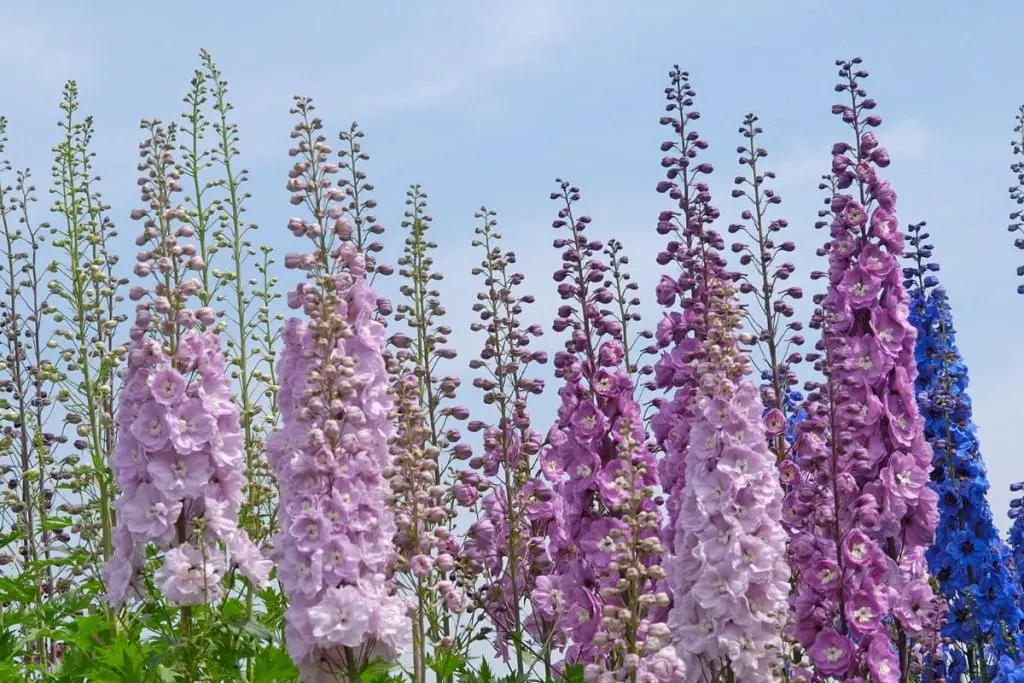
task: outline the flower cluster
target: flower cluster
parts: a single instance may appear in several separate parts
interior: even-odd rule
[[[398,427],[392,446],[395,461],[389,476],[395,497],[399,582],[403,590],[416,597],[413,668],[423,673],[427,656],[426,643],[436,643],[446,650],[467,644],[458,634],[459,619],[467,602],[450,579],[455,557],[459,555],[459,543],[451,533],[456,515],[456,504],[450,494],[453,464],[470,456],[470,448],[462,442],[456,423],[469,417],[466,408],[451,404],[462,381],[457,376],[438,374],[439,365],[456,357],[456,351],[447,345],[451,329],[441,321],[445,313],[436,284],[443,275],[434,269],[432,252],[438,245],[428,237],[432,217],[426,213],[426,194],[415,184],[407,193],[405,216],[401,226],[407,231],[404,250],[398,262],[403,300],[397,304],[393,320],[407,324],[409,335],[399,332],[390,337],[395,366],[392,370]]]
[[[294,317],[287,320],[278,370],[282,428],[268,438],[268,458],[280,482],[279,531],[274,540],[279,578],[291,603],[286,614],[288,648],[305,681],[355,681],[373,658],[394,659],[410,637],[406,602],[394,596],[386,576],[393,559],[394,524],[389,486],[384,474],[390,464],[389,439],[393,431],[382,325],[375,317],[380,307],[367,279],[366,260],[352,240],[352,229],[337,203],[345,194],[332,185],[330,175],[338,169],[326,161],[330,151],[309,99],[297,98],[292,112],[301,118],[292,135],[299,141],[291,153],[299,157],[288,184],[294,205],[307,204],[313,219],[292,218],[288,226],[295,235],[308,237],[315,246],[309,254],[289,254],[284,261],[290,267],[305,271],[308,278],[287,296],[289,307],[303,311],[306,322]]]
[[[638,676],[675,676],[676,666],[664,666],[667,653],[660,654],[657,674],[646,659],[669,645],[667,629],[650,618],[654,608],[668,606],[669,596],[660,588],[662,548],[660,500],[653,495],[659,483],[653,456],[647,447],[640,407],[634,396],[632,379],[624,360],[623,325],[604,306],[616,301],[615,294],[603,285],[609,267],[597,255],[604,245],[584,234],[590,218],[573,216],[573,206],[580,198],[579,189],[559,179],[559,190],[550,196],[563,204],[552,227],[568,234],[554,239],[554,247],[562,250],[562,266],[553,274],[563,303],[554,322],[555,331],[569,333],[564,350],[555,354],[555,376],[565,383],[559,390],[561,402],[556,423],[550,428],[542,457],[545,476],[553,483],[559,503],[548,548],[553,562],[552,585],[566,600],[560,623],[572,642],[566,653],[566,661],[585,663],[588,680],[631,680]]]
[[[671,400],[658,404],[659,411],[651,421],[655,437],[665,454],[661,464],[662,483],[668,495],[669,524],[665,531],[671,558],[665,565],[673,598],[669,619],[673,642],[691,680],[712,681],[729,672],[740,680],[765,680],[776,664],[789,575],[784,559],[785,535],[777,520],[781,510],[782,493],[767,440],[759,390],[740,381],[750,362],[738,346],[739,309],[732,284],[736,276],[728,272],[721,253],[726,243],[710,226],[719,214],[711,204],[708,186],[697,178],[713,171],[709,163],[695,163],[696,154],[708,144],[686,125],[697,118],[687,74],[674,67],[666,94],[670,114],[660,121],[674,129],[678,139],[663,143],[662,150],[675,152],[661,161],[668,175],[656,188],[678,202],[679,211],[665,211],[659,216],[658,233],[673,237],[658,257],[659,264],[678,263],[681,272],[674,277],[664,275],[656,291],[659,304],[673,308],[678,300],[682,310],[667,314],[656,331],[657,346],[665,349],[655,368],[655,385],[674,392]]]
[[[742,274],[738,281],[739,293],[754,299],[752,310],[760,314],[748,317],[760,358],[760,363],[754,362],[765,383],[762,387],[762,396],[767,412],[765,416],[770,442],[778,460],[786,458],[791,441],[786,439],[784,428],[794,416],[791,388],[797,381],[793,366],[802,361],[802,355],[790,348],[803,345],[802,322],[791,319],[795,313],[791,301],[802,299],[802,288],[783,284],[796,270],[791,262],[776,263],[777,256],[795,251],[795,244],[791,241],[777,242],[777,237],[789,224],[784,218],[768,220],[767,207],[781,203],[781,197],[766,185],[767,180],[776,178],[774,172],[758,170],[758,162],[767,156],[767,150],[757,145],[757,136],[763,132],[754,114],[747,114],[739,131],[747,142],[737,150],[740,154],[739,163],[749,169],[749,175],[739,175],[734,180],[733,198],[746,198],[751,206],[740,213],[744,223],[731,224],[728,228],[729,233],[742,235],[746,240],[733,243],[732,252],[740,255],[739,262],[741,266],[753,266],[753,276]]]
[[[656,189],[677,202],[679,211],[664,211],[658,216],[657,233],[672,238],[657,258],[658,265],[677,264],[680,271],[675,275],[662,275],[655,293],[658,304],[671,309],[678,303],[681,310],[670,310],[657,325],[653,350],[661,349],[649,387],[669,393],[668,399],[661,397],[654,400],[657,411],[650,423],[653,436],[662,456],[658,464],[660,484],[667,495],[666,508],[668,518],[663,537],[667,550],[672,552],[679,510],[680,492],[684,484],[685,458],[689,436],[689,423],[697,392],[695,369],[704,351],[701,340],[706,338],[704,300],[700,295],[702,284],[710,280],[725,281],[724,262],[719,253],[725,243],[717,233],[706,234],[703,226],[718,217],[718,210],[711,205],[708,186],[698,178],[712,172],[712,165],[706,162],[696,163],[697,154],[709,144],[687,125],[701,116],[693,107],[694,92],[689,83],[689,75],[675,66],[670,72],[670,84],[665,90],[668,115],[661,118],[660,123],[673,129],[676,138],[662,143],[661,151],[673,153],[661,159],[668,179],[659,182]]]
[[[790,573],[784,558],[787,535],[777,520],[781,515],[782,495],[773,454],[769,449],[762,417],[763,407],[758,389],[751,382],[740,382],[748,367],[748,359],[737,347],[738,308],[723,285],[720,302],[711,308],[707,323],[706,359],[696,368],[700,379],[691,425],[690,439],[672,559],[667,567],[674,598],[669,623],[676,646],[694,680],[714,681],[728,668],[739,681],[767,680],[774,672],[782,646],[780,635],[786,616]]]
[[[919,333],[916,349],[918,402],[925,421],[925,434],[934,451],[932,486],[938,492],[940,519],[936,539],[927,554],[928,563],[950,608],[941,631],[948,643],[940,670],[948,679],[957,680],[964,674],[972,681],[987,681],[1003,665],[1000,658],[1016,658],[1022,644],[1021,590],[1006,546],[999,537],[987,499],[989,486],[973,420],[970,400],[966,392],[968,384],[967,369],[957,349],[949,302],[934,273],[940,269],[931,259],[933,246],[924,242],[929,236],[922,223],[908,226],[912,264],[902,270],[910,297],[910,320]]]
[[[540,325],[521,326],[524,306],[535,302],[532,295],[518,293],[524,276],[510,269],[517,261],[515,253],[502,251],[494,212],[482,206],[475,216],[480,220],[472,245],[483,250],[485,258],[471,272],[482,277],[485,287],[473,307],[480,319],[471,324],[472,331],[486,333],[480,356],[469,361],[470,369],[481,371],[473,382],[493,416],[489,420],[473,419],[467,429],[483,436],[482,452],[469,460],[470,469],[459,470],[454,495],[461,506],[480,508],[481,515],[469,528],[460,565],[467,576],[475,577],[475,601],[495,626],[494,643],[497,653],[522,677],[527,669],[529,652],[536,656],[550,673],[550,653],[558,635],[552,609],[558,609],[559,600],[536,599],[551,585],[547,573],[550,566],[544,534],[554,515],[555,497],[550,487],[538,477],[542,437],[533,427],[527,401],[543,391],[544,381],[533,376],[537,366],[548,362],[547,353],[530,349],[532,341],[544,333]]]
[[[104,570],[110,603],[120,604],[131,594],[140,594],[147,544],[152,543],[165,553],[155,576],[157,586],[170,603],[185,605],[206,603],[223,595],[221,583],[226,567],[222,543],[239,569],[258,586],[267,582],[271,566],[236,523],[243,497],[242,440],[238,409],[231,400],[231,386],[218,336],[192,328],[212,322],[213,314],[208,308],[189,309],[189,301],[201,287],[199,280],[183,278],[183,273],[203,267],[194,246],[178,242],[193,235],[183,209],[171,205],[171,194],[181,190],[172,158],[174,128],[162,129],[157,122],[144,122],[150,137],[140,145],[145,159],[140,165],[142,197],[150,206],[133,212],[133,219],[145,221],[137,244],[142,247],[134,273],[141,278],[151,277],[156,283],[152,290],[136,285],[129,294],[137,305],[116,419],[120,429],[111,465],[122,494],[116,505],[115,554]]]
[[[793,522],[792,556],[798,576],[793,634],[808,652],[818,675],[847,679],[870,675],[873,682],[905,680],[930,646],[939,614],[927,573],[925,550],[933,542],[938,515],[935,490],[927,486],[932,457],[914,395],[916,332],[908,321],[908,300],[896,259],[903,251],[903,239],[894,213],[895,195],[888,183],[876,177],[876,168],[888,166],[889,156],[870,129],[882,123],[859,81],[867,76],[855,60],[837,63],[842,80],[835,90],[848,94],[851,104],[836,104],[832,110],[854,129],[856,144],[836,143],[832,163],[836,190],[831,199],[830,241],[822,251],[830,257],[828,273],[814,273],[814,278],[828,277],[828,293],[815,299],[823,308],[813,324],[823,329],[823,359],[814,354],[828,380],[810,398],[808,418],[797,427],[796,454],[800,472],[789,472],[793,484],[787,498],[787,519]],[[854,185],[855,196],[841,191]]]

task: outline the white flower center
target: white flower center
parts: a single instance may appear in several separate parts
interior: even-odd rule
[[[860,624],[867,624],[873,619],[873,611],[868,607],[860,607],[854,611],[855,620]]]

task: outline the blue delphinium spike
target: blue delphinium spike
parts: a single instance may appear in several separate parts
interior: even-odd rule
[[[946,642],[944,661],[934,663],[946,680],[985,683],[995,680],[1016,681],[1020,671],[1022,636],[1021,586],[1014,566],[1024,566],[1010,561],[1011,553],[998,534],[987,498],[989,486],[972,416],[966,367],[956,345],[950,306],[945,292],[938,284],[938,265],[931,261],[933,250],[922,222],[908,227],[908,257],[912,265],[904,268],[905,284],[910,295],[910,322],[919,330],[915,352],[919,373],[916,388],[927,437],[934,450],[932,485],[939,494],[940,521],[934,545],[927,551],[928,567],[937,580],[949,609],[941,632]]]

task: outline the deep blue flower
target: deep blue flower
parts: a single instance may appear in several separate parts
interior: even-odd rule
[[[979,683],[1024,681],[1020,644],[1024,639],[1022,632],[1021,585],[1014,566],[1024,567],[1024,562],[1009,562],[1010,552],[998,534],[987,498],[989,484],[973,421],[970,399],[967,395],[968,372],[957,347],[948,298],[934,279],[925,279],[924,272],[937,272],[937,265],[925,262],[931,257],[932,246],[921,242],[929,237],[921,231],[923,224],[909,226],[911,250],[909,254],[917,266],[904,270],[910,301],[910,320],[919,333],[915,353],[919,374],[916,384],[920,409],[925,421],[925,433],[934,450],[932,485],[939,495],[940,520],[934,544],[927,553],[930,571],[936,577],[949,609],[941,631],[946,641],[944,662],[935,663],[938,674],[950,681],[968,680]],[[1017,543],[1011,533],[1011,544],[1017,552],[1024,547],[1024,514],[1015,523]]]

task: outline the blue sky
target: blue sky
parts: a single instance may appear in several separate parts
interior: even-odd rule
[[[665,199],[652,189],[660,178],[662,90],[673,62],[690,71],[703,115],[699,131],[712,143],[706,157],[717,169],[711,184],[726,224],[743,208],[728,196],[736,163],[737,128],[748,110],[759,113],[785,216],[797,245],[797,277],[809,293],[818,290],[805,276],[820,265],[812,253],[824,236],[811,229],[820,200],[816,179],[828,169],[830,145],[847,131],[830,112],[836,57],[862,56],[872,76],[866,83],[885,121],[878,135],[894,159],[886,174],[897,190],[902,221],[928,220],[972,378],[972,392],[997,515],[1004,528],[1009,481],[1024,477],[1021,441],[1024,301],[1014,293],[1019,257],[1006,230],[1012,121],[1024,94],[1019,58],[1019,28],[1024,22],[1024,5],[1013,0],[864,2],[859,5],[795,0],[779,3],[732,1],[694,3],[687,0],[470,2],[466,1],[276,2],[73,3],[0,0],[0,114],[9,117],[9,157],[16,167],[32,166],[41,191],[47,186],[61,87],[66,78],[79,81],[84,110],[95,117],[102,190],[124,235],[135,236],[127,214],[136,203],[135,166],[140,117],[176,119],[201,47],[209,48],[229,81],[241,134],[241,152],[252,177],[250,217],[261,225],[260,239],[286,252],[297,248],[284,226],[291,212],[285,188],[291,95],[312,95],[332,135],[355,119],[367,133],[365,143],[392,262],[401,242],[398,225],[406,186],[419,182],[429,194],[445,301],[463,363],[480,345],[466,330],[470,321],[473,212],[483,203],[498,211],[507,244],[519,250],[528,285],[539,295],[529,319],[549,326],[556,298],[549,279],[559,257],[549,244],[554,207],[548,196],[558,175],[580,185],[595,235],[624,240],[654,324],[653,287],[659,273],[653,259],[660,242],[653,225]],[[534,409],[542,430],[554,401],[553,389]],[[477,406],[465,371],[464,403]],[[548,331],[546,347],[553,351],[561,341]]]

